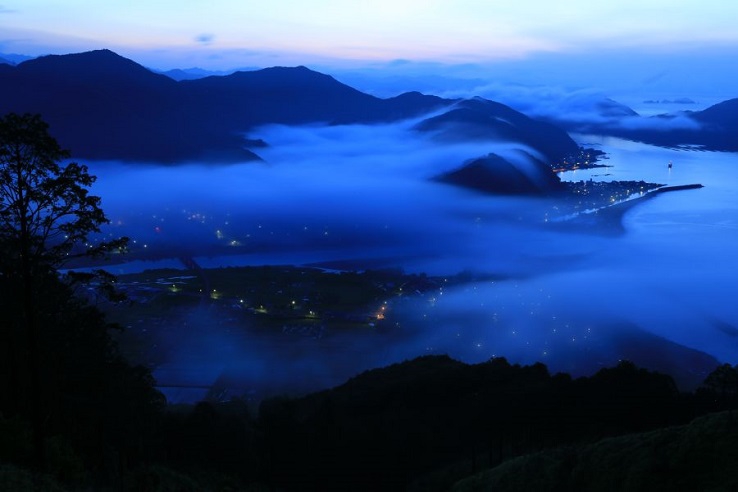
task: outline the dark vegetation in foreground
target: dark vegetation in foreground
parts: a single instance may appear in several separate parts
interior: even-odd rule
[[[738,484],[738,472],[735,445],[738,438],[738,427],[731,413],[720,413],[699,417],[687,425],[670,427],[639,434],[633,434],[605,439],[592,444],[561,447],[532,454],[510,460],[501,465],[458,482],[451,490],[455,492],[534,490],[538,491],[573,490],[621,491],[626,490],[663,491],[686,490],[716,491],[721,490],[734,490]]]
[[[57,404],[50,415],[56,424],[46,435],[47,462],[42,472],[30,472],[31,454],[29,423],[22,413],[9,418],[5,405],[0,424],[0,487],[31,491],[31,484],[46,484],[47,490],[208,490],[449,490],[456,482],[484,470],[491,470],[456,485],[456,490],[489,490],[488,483],[506,490],[653,490],[655,476],[671,485],[688,484],[705,491],[736,484],[737,476],[726,471],[738,465],[735,443],[737,428],[732,412],[710,416],[680,428],[700,415],[737,407],[738,367],[720,366],[695,393],[679,393],[669,375],[643,370],[627,362],[585,378],[573,379],[565,374],[550,375],[545,365],[518,366],[499,358],[471,366],[444,356],[429,356],[366,372],[337,387],[298,398],[281,397],[264,400],[255,415],[244,401],[202,402],[192,406],[163,406],[145,373],[122,364],[104,363],[94,347],[90,355],[76,351],[68,357],[98,371],[84,375],[73,372],[74,366],[59,366],[58,379],[78,382],[60,389],[46,388]],[[77,311],[77,321],[96,319],[91,310]]]

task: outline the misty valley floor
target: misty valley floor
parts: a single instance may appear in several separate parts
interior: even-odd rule
[[[126,328],[118,342],[129,359],[152,368],[159,385],[171,403],[238,397],[256,403],[274,394],[299,394],[336,385],[363,370],[390,363],[404,352],[410,358],[420,344],[427,344],[419,353],[432,354],[453,351],[468,359],[470,353],[480,353],[483,346],[477,333],[457,328],[444,336],[435,325],[448,326],[448,320],[434,314],[434,308],[443,302],[444,291],[462,288],[474,293],[480,286],[512,281],[499,278],[481,278],[465,273],[450,277],[411,275],[395,270],[353,272],[285,266],[210,269],[193,271],[153,270],[118,278],[119,289],[129,297],[127,303],[107,306],[108,317]],[[541,343],[540,358],[553,368],[578,375],[591,373],[624,358],[669,371],[686,388],[696,387],[718,362],[713,358],[651,335],[629,324],[581,328],[562,320],[549,321],[550,337]],[[501,347],[510,342],[502,337],[495,341],[485,340],[484,349],[497,342],[503,354],[511,352]],[[492,329],[507,332],[496,319]],[[526,337],[523,331],[511,337]],[[474,321],[484,327],[484,319]]]
[[[289,163],[273,156],[271,166],[100,169],[100,193],[113,221],[110,235],[129,235],[135,242],[126,262],[108,268],[117,275],[165,267],[176,270],[120,279],[137,302],[117,318],[125,325],[128,351],[159,370],[157,378],[173,386],[188,386],[169,393],[173,399],[199,399],[214,386],[257,399],[276,392],[302,392],[334,385],[363,370],[427,354],[447,354],[470,363],[501,355],[517,363],[545,362],[551,370],[585,375],[623,359],[674,375],[685,388],[695,387],[718,361],[735,361],[738,353],[735,337],[738,313],[730,298],[738,268],[730,245],[738,241],[738,203],[732,186],[738,179],[730,154],[664,149],[605,138],[600,145],[610,156],[607,168],[581,169],[561,175],[570,191],[567,199],[490,196],[428,181],[418,167],[422,159],[406,159],[377,167],[377,161],[346,150],[340,162],[300,161],[301,144],[288,151]],[[328,302],[321,311],[305,301],[316,295],[288,291],[298,275],[315,275],[336,280],[365,272],[395,272],[374,286],[372,282],[329,287],[354,299],[337,309]],[[283,265],[286,277],[238,279],[237,268],[222,285],[213,267]],[[428,281],[456,278],[440,295],[438,284],[398,297],[389,284],[425,273]],[[701,183],[705,188],[654,195],[648,182],[672,186]],[[139,188],[140,202],[131,204],[123,190],[129,181]],[[209,285],[198,271],[185,269],[181,259],[194,261],[209,273]],[[332,319],[326,323],[324,310],[341,312]],[[268,289],[261,301],[252,294],[256,289]],[[387,301],[383,320],[374,319]],[[303,270],[312,265],[335,271]]]
[[[274,381],[278,368],[270,369],[271,377],[263,381],[264,368],[253,374],[254,364],[241,359],[245,355],[230,348],[235,344],[243,350],[279,354],[285,359],[281,365],[288,366],[297,358],[309,357],[334,359],[336,364],[351,365],[351,361],[340,357],[341,352],[362,360],[367,354],[357,350],[357,341],[370,344],[373,350],[382,350],[378,343],[392,343],[403,338],[399,321],[393,321],[392,310],[402,309],[403,301],[409,297],[420,298],[433,302],[448,288],[474,280],[469,273],[448,277],[433,277],[405,274],[398,270],[385,270],[353,272],[330,269],[283,266],[239,267],[190,271],[174,270],[148,270],[139,274],[123,275],[117,281],[118,289],[128,297],[124,304],[107,304],[106,311],[111,320],[126,327],[119,341],[129,360],[154,368],[160,387],[172,399],[258,394],[258,398],[274,392],[301,391],[316,387],[316,373],[300,380],[293,371],[286,371],[282,381]],[[322,379],[351,376],[349,371],[369,363],[353,360],[354,368],[329,367],[327,363]]]

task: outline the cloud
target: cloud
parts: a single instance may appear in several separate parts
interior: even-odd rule
[[[220,166],[149,167],[101,163],[90,169],[99,177],[92,192],[100,195],[114,228],[169,257],[190,253],[203,266],[258,264],[302,264],[335,260],[369,268],[400,266],[407,271],[449,276],[464,270],[493,275],[501,280],[446,286],[442,291],[390,299],[385,332],[330,332],[326,342],[283,336],[270,340],[249,335],[248,330],[214,331],[220,322],[207,309],[182,312],[175,329],[159,341],[168,358],[170,374],[156,374],[171,385],[177,369],[187,369],[208,384],[221,376],[239,389],[309,390],[333,385],[365,369],[429,353],[446,353],[472,363],[500,354],[519,364],[542,360],[552,368],[582,374],[625,357],[624,351],[648,346],[647,332],[735,361],[738,347],[728,326],[737,325],[729,272],[738,268],[738,261],[730,248],[735,232],[735,200],[724,202],[732,194],[709,180],[728,183],[733,164],[730,155],[694,153],[636,145],[614,153],[610,161],[619,178],[655,180],[666,172],[665,162],[674,159],[680,183],[698,179],[720,195],[720,208],[706,216],[710,195],[671,193],[649,201],[630,213],[628,233],[619,237],[588,235],[586,230],[565,232],[542,222],[553,203],[530,198],[487,196],[432,182],[427,178],[456,167],[467,158],[503,150],[491,144],[442,145],[408,132],[413,122],[392,125],[312,126],[264,126],[250,134],[271,144],[260,152],[267,162]],[[598,100],[595,93],[581,93],[567,101],[570,108],[591,100]],[[550,100],[565,99],[568,93],[550,89]],[[519,90],[519,101],[525,103],[526,90]]]
[[[197,255],[210,250],[238,254],[258,250],[291,251],[293,255],[326,256],[322,259],[381,258],[411,257],[419,270],[459,271],[487,261],[488,249],[479,250],[473,240],[483,219],[499,225],[498,232],[510,227],[517,228],[520,215],[537,215],[537,221],[543,221],[542,205],[514,197],[496,200],[455,187],[434,182],[430,179],[490,152],[514,158],[521,144],[501,142],[484,142],[440,144],[411,130],[413,122],[394,125],[309,126],[303,127],[266,126],[255,131],[248,136],[263,139],[271,146],[258,151],[267,162],[218,167],[198,166],[179,166],[174,177],[170,168],[105,166],[94,171],[99,177],[96,186],[114,223],[121,222],[121,233],[171,255],[172,247],[187,248]],[[134,186],[142,198],[133,206],[124,186]],[[505,255],[516,253],[514,240],[504,242]],[[502,264],[505,269],[525,268],[524,264]],[[226,238],[243,246],[227,249]]]
[[[209,45],[214,41],[215,37],[215,35],[210,33],[203,33],[196,36],[195,39],[196,42],[203,45]]]
[[[617,127],[628,130],[653,130],[665,132],[676,130],[700,130],[701,124],[686,114],[682,113],[680,114],[656,116],[648,118],[636,117],[623,119],[617,123]]]
[[[470,97],[474,95],[503,103],[531,117],[545,119],[560,123],[571,131],[585,132],[595,127],[602,129],[645,130],[667,131],[676,130],[700,130],[700,124],[686,113],[679,113],[649,117],[641,116],[628,106],[610,98],[601,91],[586,89],[572,90],[557,86],[536,86],[501,84],[492,83],[465,90],[449,91],[443,95],[447,97]]]

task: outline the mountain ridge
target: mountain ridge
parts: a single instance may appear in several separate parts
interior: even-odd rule
[[[564,116],[547,116],[543,119],[559,126],[571,132],[585,134],[602,134],[669,148],[688,147],[696,146],[709,151],[738,152],[738,139],[734,138],[738,131],[738,98],[733,98],[718,103],[699,111],[682,111],[651,116],[642,116],[630,108],[609,99],[602,100],[597,106],[597,117],[586,116],[580,119]]]
[[[0,92],[7,96],[0,99],[0,112],[39,113],[49,123],[52,134],[77,157],[90,159],[172,163],[198,160],[239,161],[258,160],[258,156],[246,148],[248,132],[263,124],[301,125],[306,124],[366,124],[387,123],[418,117],[451,107],[460,101],[412,92],[385,99],[362,92],[338,81],[334,77],[303,67],[274,67],[253,71],[240,71],[227,75],[177,81],[108,50],[97,50],[67,55],[50,55],[26,61],[15,66],[3,65],[0,71]],[[476,100],[470,104],[493,120],[499,114],[516,121],[518,134],[512,139],[536,147],[538,136],[530,134],[532,127],[541,123],[551,130],[552,125],[537,122],[503,104]],[[577,147],[564,130],[552,130],[561,140],[558,146],[541,152],[550,159],[555,159]]]

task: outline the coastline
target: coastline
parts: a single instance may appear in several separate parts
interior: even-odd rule
[[[609,205],[592,210],[579,212],[563,220],[554,223],[557,227],[567,230],[585,230],[589,232],[615,236],[620,235],[626,232],[623,222],[624,215],[634,207],[663,193],[704,188],[702,184],[696,183],[683,185],[663,186],[648,191],[639,196],[631,198]]]

